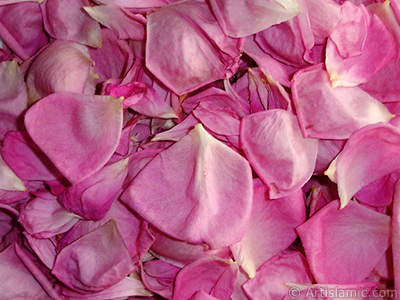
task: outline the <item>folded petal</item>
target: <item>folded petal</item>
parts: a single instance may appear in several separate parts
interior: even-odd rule
[[[26,188],[23,181],[14,173],[6,163],[0,155],[0,188],[1,190],[14,191],[24,191],[27,189]]]
[[[62,249],[57,255],[52,272],[61,282],[71,289],[78,292],[99,292],[111,287],[125,278],[134,268],[129,252],[124,243],[117,229],[115,221],[110,221],[98,229],[90,232]]]
[[[373,98],[361,89],[357,87],[340,87],[332,88],[328,73],[323,68],[322,64],[298,71],[293,78],[292,83],[293,100],[298,116],[300,126],[304,135],[308,137],[327,139],[347,139],[355,131],[367,125],[382,122],[387,122],[394,117],[383,104]]]
[[[198,290],[202,290],[206,293],[220,300],[229,300],[234,288],[234,285],[238,276],[238,267],[234,262],[212,257],[205,257],[207,258],[200,259],[188,265],[179,272],[176,278],[174,286],[173,299],[176,300],[186,300],[191,298]]]
[[[175,238],[196,244],[205,243],[215,249],[232,244],[242,238],[250,213],[252,194],[251,169],[246,160],[234,151],[217,140],[204,130],[201,124],[197,124],[194,130],[173,145],[156,156],[137,176],[121,198],[126,203],[146,220],[160,230]]]
[[[400,168],[400,160],[397,154],[400,150],[400,130],[391,125],[383,123],[367,126],[355,132],[350,138],[337,158],[332,162],[329,168],[325,173],[329,175],[332,181],[336,182],[338,186],[338,191],[342,208],[346,206],[354,195],[363,187]]]
[[[306,222],[297,228],[311,269],[314,277],[317,283],[328,283],[347,284],[363,281],[374,268],[390,245],[390,217],[386,215],[376,212],[353,201],[349,202],[348,206],[343,209],[339,209],[339,201],[332,201],[321,209]]]
[[[55,40],[39,54],[30,67],[28,71],[26,80],[29,94],[29,101],[32,103],[41,98],[56,92],[67,91],[71,92],[93,94],[95,89],[96,82],[95,76],[93,72],[92,61],[89,54],[88,48],[75,42],[71,42],[59,40]]]
[[[243,2],[244,1],[211,0],[210,3],[213,11],[221,27],[228,36],[237,37],[246,37],[275,25],[291,19],[301,12],[301,8],[295,0],[286,0],[270,1],[255,0]]]
[[[214,81],[220,79],[229,78],[234,74],[238,66],[238,62],[243,40],[226,37],[208,7],[206,3],[190,0],[164,6],[147,16],[146,66],[155,76],[175,93],[179,95],[187,93]]]
[[[46,0],[46,2],[41,6],[43,13],[44,26],[48,34],[55,39],[67,40],[77,42],[88,46],[97,48],[101,47],[101,40],[100,25],[87,14],[82,8],[90,3],[88,0],[76,0],[72,1],[64,0]]]
[[[305,221],[306,216],[303,195],[302,191],[300,190],[285,198],[271,200],[266,197],[266,189],[262,184],[254,187],[254,191],[252,211],[246,234],[241,241],[230,246],[232,252],[235,260],[252,279],[256,274],[256,270],[268,260],[281,251],[285,249],[296,239],[297,235],[295,228]]]
[[[309,179],[313,172],[317,154],[318,142],[316,139],[312,139],[304,138],[298,125],[296,117],[290,112],[283,110],[276,109],[263,112],[259,112],[247,116],[242,119],[241,131],[240,136],[243,149],[250,163],[260,178],[269,188],[269,195],[271,199],[280,198],[289,195],[303,186]]]
[[[60,171],[72,184],[83,180],[93,174],[106,164],[118,146],[122,128],[122,109],[121,100],[108,96],[89,96],[65,92],[66,93],[56,93],[42,99],[29,109],[25,116],[25,124],[29,135]]]

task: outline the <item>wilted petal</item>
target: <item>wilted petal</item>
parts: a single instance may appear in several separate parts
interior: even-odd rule
[[[146,51],[146,66],[155,76],[175,93],[179,95],[187,93],[216,80],[230,77],[236,72],[242,44],[242,40],[226,37],[208,7],[206,3],[192,0],[174,3],[165,6],[148,15]]]
[[[191,296],[199,290],[202,290],[220,300],[229,300],[234,288],[234,285],[238,276],[238,267],[233,261],[229,261],[213,257],[205,257],[207,258],[200,259],[188,265],[179,272],[175,280],[173,296],[172,300],[186,300],[191,299]]]
[[[219,23],[226,34],[233,37],[245,37],[266,29],[271,26],[291,19],[301,12],[301,8],[295,0],[270,0],[266,1],[260,0],[254,0],[245,2],[238,0],[234,1],[222,0],[211,0],[210,3],[213,11]]]
[[[376,212],[353,201],[349,202],[348,206],[343,209],[339,209],[339,201],[332,201],[321,209],[306,222],[297,228],[299,234],[311,269],[314,277],[318,283],[328,283],[347,284],[356,282],[360,282],[365,279],[379,261],[390,245],[390,217],[386,215]]]
[[[67,231],[75,224],[79,221],[79,218],[75,215],[68,212],[59,204],[55,196],[49,194],[42,195],[30,201],[21,208],[21,212],[18,220],[28,233],[40,238],[48,238]]]
[[[341,203],[341,208],[345,207],[352,197],[363,187],[400,168],[400,160],[398,154],[400,150],[400,130],[391,125],[383,123],[379,123],[374,125],[370,125],[357,131],[352,135],[339,155],[331,164],[329,168],[325,173],[329,176],[331,180],[336,182],[338,186],[338,191]]]
[[[109,209],[112,203],[121,192],[122,190],[123,183],[128,172],[128,162],[129,158],[127,158],[113,164],[107,165],[91,176],[84,180],[68,188],[61,194],[59,198],[65,208],[69,211],[79,215],[86,219],[98,220],[104,217]]]
[[[44,21],[44,26],[48,34],[55,39],[67,40],[77,42],[88,46],[97,48],[101,47],[101,40],[100,25],[87,14],[83,9],[84,6],[89,4],[89,0],[76,0],[72,1],[66,0],[47,0],[41,7],[43,11]]]
[[[103,5],[99,6],[87,6],[83,8],[92,18],[111,30],[118,35],[119,39],[143,40],[145,35],[145,29],[146,19],[142,15],[138,14],[134,14],[124,8],[113,5]]]
[[[332,88],[328,73],[323,68],[322,64],[298,71],[293,78],[292,83],[293,102],[297,111],[300,126],[304,135],[308,137],[327,139],[347,139],[355,131],[369,124],[388,121],[394,117],[383,104],[373,98],[361,89],[357,87],[340,87]]]
[[[241,135],[241,141],[243,149],[252,166],[262,180],[269,188],[269,195],[271,199],[280,198],[289,195],[303,186],[309,179],[313,173],[315,161],[317,153],[318,144],[318,140],[304,138],[298,125],[296,117],[288,111],[276,109],[257,113],[247,116],[242,119]]]
[[[29,102],[34,102],[41,98],[56,92],[66,91],[80,93],[86,93],[90,94],[94,93],[95,87],[95,76],[92,69],[92,61],[89,54],[88,48],[77,43],[59,40],[55,40],[45,49],[41,53],[33,62],[29,69],[26,80],[29,93]]]
[[[205,243],[215,249],[237,242],[242,237],[249,217],[252,197],[252,186],[250,165],[241,156],[208,134],[201,125],[197,124],[194,130],[176,143],[156,156],[139,174],[122,196],[122,200],[158,229],[175,238],[196,244]]]
[[[258,268],[268,260],[281,251],[285,249],[296,239],[297,235],[294,229],[304,221],[306,217],[303,195],[302,191],[300,190],[285,198],[273,200],[268,199],[265,187],[259,183],[255,183],[254,193],[252,211],[246,234],[241,241],[230,246],[234,257],[237,263],[246,271],[250,278],[254,277]]]
[[[25,124],[29,135],[60,171],[72,184],[83,180],[93,174],[106,164],[118,146],[122,128],[122,109],[121,100],[108,96],[89,96],[71,93],[56,93],[42,99],[29,109],[25,116]]]
[[[126,277],[134,268],[129,252],[124,243],[117,229],[115,221],[110,221],[96,230],[92,231],[65,247],[58,253],[52,272],[56,277],[68,287],[77,292],[100,292],[116,284]]]

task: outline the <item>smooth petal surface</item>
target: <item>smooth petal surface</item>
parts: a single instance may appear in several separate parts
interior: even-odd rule
[[[314,277],[318,283],[328,283],[347,284],[356,282],[360,282],[365,279],[379,261],[390,245],[390,217],[386,215],[376,212],[353,201],[349,202],[348,206],[343,209],[339,209],[339,201],[332,201],[315,214],[306,222],[297,228],[299,234],[303,244],[308,261]]]
[[[23,181],[12,171],[2,158],[0,155],[0,189],[2,190],[15,191],[24,191],[27,189],[26,188]]]
[[[29,135],[60,171],[72,184],[83,180],[98,171],[111,157],[118,145],[122,127],[122,108],[121,101],[115,98],[107,96],[88,96],[71,93],[55,93],[41,100],[31,107],[25,116],[25,124]]]
[[[131,207],[146,220],[160,230],[175,238],[196,244],[205,243],[215,249],[232,244],[242,238],[250,213],[252,198],[251,170],[247,162],[237,153],[214,138],[204,130],[201,124],[197,124],[195,129],[175,144],[155,157],[138,175],[123,195],[121,199]]]
[[[207,258],[200,259],[182,269],[177,275],[174,287],[173,300],[183,300],[190,299],[198,290],[202,290],[220,300],[229,300],[234,288],[234,285],[238,276],[238,267],[234,262],[212,257],[205,257]]]
[[[116,284],[126,277],[134,268],[129,252],[124,243],[122,238],[118,232],[116,225],[114,221],[110,221],[101,227],[87,234],[65,247],[58,253],[52,272],[59,280],[74,291],[99,292]]]
[[[305,221],[306,217],[303,195],[300,190],[285,198],[271,200],[267,197],[266,189],[262,184],[258,183],[254,190],[252,212],[246,234],[240,242],[230,246],[232,252],[235,260],[247,273],[250,278],[254,278],[256,274],[256,270],[268,260],[281,251],[285,249],[296,239],[297,235],[295,228]]]
[[[400,284],[400,271],[399,266],[400,268],[400,212],[400,181],[396,181],[398,182],[395,184],[393,202],[393,215],[391,224],[392,236],[392,245],[393,261],[394,279],[395,289],[399,292]]]
[[[29,69],[26,80],[29,93],[29,101],[32,103],[41,98],[56,92],[67,91],[72,92],[93,94],[95,89],[95,77],[92,68],[92,62],[87,47],[74,42],[55,40],[44,50],[40,54],[33,62]]]
[[[240,135],[242,147],[250,163],[263,182],[269,187],[269,195],[271,199],[280,198],[288,195],[300,188],[307,182],[313,173],[315,161],[317,153],[318,144],[318,140],[304,138],[298,125],[296,117],[288,111],[276,109],[257,113],[242,118],[241,131]]]
[[[293,78],[292,82],[293,100],[298,116],[300,126],[304,135],[308,137],[327,139],[347,139],[355,131],[367,125],[382,122],[387,122],[395,116],[390,113],[386,107],[358,87],[340,87],[332,88],[328,73],[324,70],[322,64],[298,71]]]
[[[56,39],[73,41],[92,47],[97,48],[101,47],[101,38],[100,25],[87,14],[83,9],[84,6],[89,4],[89,0],[76,0],[72,1],[66,0],[46,0],[46,2],[41,6],[43,13],[44,26],[48,34],[52,37]]]
[[[231,77],[236,70],[242,44],[242,40],[226,37],[208,7],[206,3],[192,0],[174,3],[163,7],[147,16],[146,66],[155,76],[175,93],[179,95],[187,93],[216,80]]]
[[[331,180],[336,182],[338,186],[338,191],[342,208],[348,204],[351,198],[363,187],[400,168],[400,161],[397,154],[400,150],[400,130],[391,125],[383,123],[367,126],[359,130],[352,135],[339,155],[331,164],[325,174],[329,174]]]
[[[223,0],[211,0],[210,3],[213,11],[221,27],[228,36],[237,37],[245,37],[251,35],[275,25],[291,19],[301,12],[301,8],[295,0],[280,0],[276,1],[270,0],[266,1],[258,0],[247,1],[245,2],[238,0],[233,1]]]

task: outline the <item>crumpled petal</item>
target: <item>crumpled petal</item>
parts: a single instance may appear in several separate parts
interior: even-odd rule
[[[267,0],[254,0],[244,2],[240,0],[233,1],[231,0],[211,0],[210,2],[212,10],[225,33],[229,36],[238,38],[239,37],[245,37],[266,29],[276,24],[278,24],[293,18],[302,11],[296,0]]]
[[[89,0],[76,0],[72,1],[66,0],[47,0],[42,6],[44,26],[48,34],[55,39],[67,40],[77,42],[92,47],[97,48],[101,47],[101,40],[100,25],[83,11],[83,7],[89,4]]]
[[[146,66],[156,77],[175,93],[179,95],[187,93],[207,84],[219,79],[230,78],[237,70],[243,40],[226,37],[206,4],[200,1],[188,0],[166,5],[147,16]]]
[[[244,283],[243,288],[248,298],[252,300],[269,299],[283,299],[288,293],[288,287],[284,285],[289,282],[312,283],[312,277],[309,271],[307,263],[303,255],[298,252],[280,254],[264,264],[258,271],[255,278],[251,279]]]
[[[111,30],[118,35],[119,39],[143,40],[145,36],[145,29],[146,19],[142,15],[138,14],[134,14],[127,10],[121,7],[114,5],[101,5],[99,6],[85,6],[84,9],[92,18]]]
[[[202,290],[220,300],[229,300],[234,288],[234,285],[238,276],[238,267],[236,263],[218,258],[212,257],[205,257],[194,262],[188,265],[179,272],[175,280],[173,295],[173,300],[189,300],[198,290]]]
[[[65,92],[53,94],[42,99],[30,108],[25,115],[25,124],[28,132],[34,141],[49,158],[64,176],[73,184],[83,180],[93,174],[106,164],[118,146],[122,128],[122,109],[121,100],[108,96],[95,96],[83,95]]]
[[[96,81],[88,48],[84,46],[74,42],[55,40],[45,48],[33,62],[28,71],[26,81],[28,89],[30,104],[41,98],[56,92],[66,91],[79,93],[94,94]]]
[[[107,165],[88,178],[66,189],[59,197],[59,199],[65,208],[69,211],[79,215],[86,219],[95,220],[100,220],[105,216],[112,203],[120,193],[126,176],[128,172],[128,164],[129,158],[125,158],[113,164]]]
[[[311,269],[314,277],[317,283],[324,283],[347,284],[363,281],[374,268],[390,245],[390,216],[379,213],[352,201],[343,209],[339,209],[339,201],[331,201],[308,220],[297,228]]]
[[[400,130],[393,126],[385,123],[380,123],[367,126],[355,132],[350,138],[339,155],[331,164],[325,174],[329,176],[331,180],[337,183],[338,187],[338,191],[342,208],[346,206],[354,195],[363,187],[400,168],[400,160],[398,154],[400,150]]]
[[[355,131],[367,125],[382,122],[387,122],[394,117],[383,104],[373,98],[361,89],[357,87],[340,87],[332,88],[329,79],[329,75],[323,68],[322,64],[299,71],[295,74],[292,81],[293,102],[297,111],[300,126],[304,136],[325,139],[347,139]]]
[[[30,201],[22,207],[18,220],[28,233],[40,238],[48,238],[67,231],[73,227],[79,220],[78,216],[68,212],[59,204],[55,196],[54,196],[49,193],[41,195]]]
[[[147,221],[163,232],[175,238],[196,244],[205,243],[216,249],[232,244],[242,238],[250,213],[252,194],[251,169],[246,160],[231,149],[214,138],[204,130],[201,124],[197,124],[191,132],[176,143],[156,156],[137,176],[121,198],[126,203]]]
[[[285,198],[271,200],[266,197],[266,187],[256,181],[254,189],[252,212],[246,234],[241,241],[230,246],[232,252],[236,262],[246,271],[250,278],[254,278],[256,274],[256,270],[268,260],[281,251],[285,249],[296,239],[297,235],[295,228],[305,221],[306,216],[303,195],[302,191],[300,190]]]
[[[343,10],[348,10],[348,22],[336,27],[328,41],[326,48],[326,65],[333,87],[342,86],[354,86],[366,82],[391,61],[396,55],[396,47],[392,35],[379,18],[378,16],[370,14],[363,5],[355,7],[348,1],[340,7]]]
[[[112,220],[96,230],[92,231],[70,244],[64,247],[57,255],[52,272],[61,282],[71,289],[78,292],[100,292],[116,284],[125,278],[134,268],[129,252],[124,243],[117,229],[116,223]]]
[[[250,163],[260,178],[269,188],[269,197],[273,199],[284,197],[292,193],[302,187],[310,178],[313,172],[318,148],[318,140],[304,138],[298,125],[296,117],[291,113],[285,110],[275,109],[256,113],[246,116],[242,120],[241,132],[240,135],[242,147]]]

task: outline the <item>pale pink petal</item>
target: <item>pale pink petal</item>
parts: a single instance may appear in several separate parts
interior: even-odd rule
[[[67,231],[73,227],[79,220],[78,216],[70,213],[63,208],[58,202],[55,196],[48,194],[36,198],[30,201],[21,208],[21,212],[18,220],[28,233],[40,238],[48,238]]]
[[[173,296],[172,300],[189,300],[198,290],[202,290],[210,295],[215,297],[220,300],[229,300],[234,288],[234,285],[238,276],[238,266],[232,261],[224,260],[219,258],[209,257],[205,257],[194,262],[188,265],[179,272],[175,280]]]
[[[142,15],[138,14],[134,14],[127,10],[121,7],[114,5],[102,5],[100,6],[85,6],[84,9],[93,19],[97,21],[104,26],[110,29],[118,35],[119,39],[143,40],[145,36],[145,29],[146,19]]]
[[[342,150],[346,140],[336,140],[320,139],[318,142],[318,153],[316,161],[315,169],[314,170],[314,174],[323,175],[324,171],[328,168],[330,164],[333,160],[340,152]]]
[[[25,116],[25,124],[29,135],[60,171],[72,184],[83,180],[93,174],[106,164],[118,146],[122,128],[122,106],[120,100],[109,96],[89,96],[65,92],[53,94],[42,99],[29,109]]]
[[[258,0],[247,1],[245,2],[238,0],[234,1],[222,0],[211,0],[210,3],[213,11],[219,23],[226,34],[233,37],[246,37],[275,25],[291,19],[301,12],[301,8],[295,0],[282,0],[274,1],[270,0],[266,1]]]
[[[93,72],[92,61],[89,54],[88,48],[77,43],[59,40],[55,40],[39,54],[33,62],[28,71],[26,80],[29,94],[29,101],[32,103],[41,98],[56,92],[67,91],[71,92],[93,94],[95,90],[96,80],[95,76]]]
[[[307,263],[303,255],[298,252],[295,252],[277,256],[264,264],[257,273],[255,278],[248,280],[243,286],[244,291],[251,300],[270,299],[283,299],[288,293],[288,288],[285,284],[289,282],[312,283],[312,277],[309,271]]]
[[[326,51],[326,65],[333,86],[354,86],[366,82],[391,61],[396,55],[396,47],[392,35],[377,16],[369,13],[362,5],[355,8],[347,2],[342,8],[346,9],[350,7],[348,16],[349,22],[335,28],[328,40]],[[348,41],[358,41],[353,47],[357,47],[357,51],[345,48],[351,45]]]
[[[400,168],[400,161],[397,154],[400,150],[400,130],[391,125],[383,123],[367,126],[357,131],[352,135],[339,155],[331,164],[325,174],[329,175],[331,179],[337,183],[341,203],[341,207],[345,207],[352,197],[363,187]]]
[[[297,72],[293,78],[292,83],[293,102],[295,106],[301,128],[304,135],[308,137],[327,139],[347,139],[355,131],[367,125],[382,122],[387,122],[394,117],[383,104],[373,98],[361,89],[357,87],[340,87],[332,88],[328,73],[323,69],[323,65],[321,64]]]
[[[77,42],[92,47],[97,48],[101,47],[101,40],[100,25],[87,14],[82,8],[90,3],[88,0],[76,0],[72,1],[66,0],[48,0],[41,6],[43,13],[44,28],[50,36],[56,39],[67,40]]]
[[[226,37],[208,7],[206,3],[193,0],[188,1],[179,2],[164,6],[147,16],[146,66],[155,76],[175,93],[179,95],[187,93],[214,81],[219,79],[230,78],[237,70],[243,40]]]
[[[25,191],[26,189],[24,183],[13,171],[6,163],[0,155],[0,188],[1,190],[14,191]]]
[[[101,31],[102,41],[102,47],[99,49],[89,49],[90,55],[95,63],[94,66],[94,70],[98,76],[98,81],[103,82],[111,78],[122,78],[128,70],[133,62],[133,54],[131,49],[126,41],[118,39],[117,35],[107,28],[103,28]]]
[[[295,228],[305,221],[306,216],[303,195],[302,191],[300,190],[285,198],[271,200],[267,198],[266,189],[261,183],[255,182],[252,211],[246,234],[241,241],[230,246],[235,260],[252,279],[256,274],[256,270],[268,260],[281,251],[285,249],[296,239],[297,235]]]
[[[251,169],[246,160],[234,151],[214,138],[204,130],[201,124],[197,124],[194,130],[176,143],[156,156],[139,174],[122,196],[121,199],[150,223],[163,232],[177,239],[184,240],[190,243],[206,243],[214,249],[229,245],[241,239],[249,217],[252,197]]]
[[[78,292],[99,292],[111,287],[125,278],[134,268],[129,252],[124,243],[122,238],[119,233],[115,221],[110,221],[98,229],[90,232],[62,249],[57,255],[52,272],[61,282],[71,289]]]
[[[298,125],[296,117],[290,112],[283,110],[276,109],[252,114],[243,118],[242,123],[240,136],[243,149],[250,163],[263,182],[269,187],[269,195],[271,199],[280,198],[289,195],[303,186],[310,178],[313,172],[317,154],[318,142],[316,139],[312,139],[304,138]]]
[[[314,277],[317,283],[327,283],[348,284],[363,281],[374,268],[390,245],[390,217],[386,215],[376,212],[353,201],[349,202],[348,206],[343,209],[339,209],[339,201],[332,201],[321,209],[306,222],[297,228],[311,269]]]
[[[37,238],[35,237],[26,232],[23,232],[24,235],[28,242],[30,247],[31,247],[34,252],[45,266],[50,269],[53,267],[55,258],[56,256],[56,251],[55,246],[56,242],[55,239],[45,238],[47,239]]]

